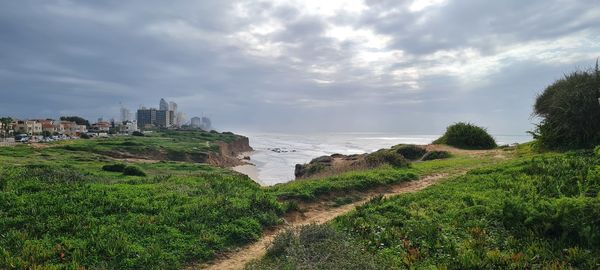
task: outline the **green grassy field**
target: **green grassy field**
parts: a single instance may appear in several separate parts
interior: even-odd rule
[[[439,184],[417,193],[396,196],[389,199],[375,199],[347,215],[339,217],[330,224],[302,229],[299,233],[284,234],[276,240],[265,258],[248,266],[249,269],[335,269],[335,265],[346,265],[357,258],[364,263],[358,267],[349,267],[345,269],[596,269],[600,266],[600,169],[600,158],[589,151],[575,153],[530,155],[507,161],[500,165],[495,165],[473,170],[467,174]],[[340,246],[352,246],[352,248],[330,248]],[[328,258],[325,262],[318,258]]]
[[[455,155],[449,159],[414,163],[408,168],[381,167],[366,171],[348,172],[337,176],[299,181],[263,188],[245,176],[231,171],[202,164],[168,160],[132,164],[107,155],[105,151],[138,151],[129,149],[166,148],[175,151],[189,151],[198,147],[199,151],[217,151],[211,148],[203,148],[207,141],[212,145],[221,138],[225,141],[237,139],[236,135],[206,133],[192,134],[186,133],[156,134],[150,137],[120,137],[105,139],[81,140],[51,144],[45,148],[36,148],[24,145],[0,148],[0,269],[70,269],[87,268],[130,269],[134,268],[177,269],[189,264],[209,261],[218,253],[255,240],[269,227],[278,224],[282,215],[294,205],[293,201],[318,199],[322,196],[370,189],[404,181],[410,181],[426,174],[456,172],[498,162],[498,158],[487,156]],[[103,170],[103,166],[122,163],[139,167],[147,176],[131,176]],[[343,205],[347,197],[335,202]],[[507,152],[509,158],[516,154]],[[208,134],[211,140],[204,138]]]

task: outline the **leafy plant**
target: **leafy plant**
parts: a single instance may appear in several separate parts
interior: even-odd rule
[[[389,149],[381,149],[381,150],[368,154],[365,158],[365,160],[369,166],[374,167],[383,165],[388,164],[395,167],[408,167],[410,164],[408,160],[403,156],[397,152]]]
[[[491,149],[496,147],[497,145],[493,137],[483,128],[469,123],[459,122],[448,127],[444,135],[433,142],[435,144],[445,144],[459,148],[468,149]]]
[[[420,146],[410,144],[408,145],[399,145],[392,148],[399,154],[400,154],[407,159],[412,160],[417,160],[423,157],[427,152],[425,148]]]
[[[532,133],[538,142],[540,147],[550,149],[567,149],[590,148],[600,143],[600,106],[599,102],[600,94],[600,71],[597,66],[593,71],[577,71],[567,75],[546,88],[537,98],[534,107],[534,114],[543,119]]]
[[[102,170],[112,172],[124,172],[125,168],[128,167],[124,164],[118,163],[116,164],[109,164],[102,166]]]
[[[124,175],[135,176],[146,176],[146,173],[140,168],[136,166],[127,166],[123,169],[123,173]]]
[[[433,160],[438,159],[443,159],[450,158],[451,156],[451,154],[449,152],[445,151],[429,151],[431,152],[427,152],[421,159],[423,161]]]

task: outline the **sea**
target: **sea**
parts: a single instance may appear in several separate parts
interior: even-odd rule
[[[339,133],[305,134],[257,133],[240,133],[250,138],[250,144],[254,151],[248,154],[250,165],[238,166],[235,170],[246,174],[261,185],[268,186],[288,182],[294,180],[294,169],[296,164],[306,163],[315,158],[321,156],[335,154],[359,154],[371,152],[398,144],[429,144],[441,135],[407,135],[388,133]],[[528,135],[492,135],[500,145],[527,142],[533,139]]]

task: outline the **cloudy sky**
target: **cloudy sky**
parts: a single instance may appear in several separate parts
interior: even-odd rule
[[[176,102],[190,116],[205,114],[212,117],[217,127],[233,130],[315,132],[330,131],[387,131],[421,134],[441,133],[447,124],[458,121],[470,121],[489,128],[494,134],[523,134],[536,120],[530,117],[535,96],[554,80],[573,70],[591,67],[600,53],[600,5],[598,1],[447,0],[381,1],[357,0],[187,1],[121,0],[91,1],[20,1],[0,2],[0,114],[18,117],[57,117],[61,115],[81,115],[90,119],[118,117],[119,101],[133,110],[141,105],[158,107],[160,97]]]

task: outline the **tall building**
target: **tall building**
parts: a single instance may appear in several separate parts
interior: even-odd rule
[[[187,118],[185,114],[186,113],[180,112],[176,112],[175,121],[175,125],[179,127],[183,125],[184,125],[185,121],[186,123]]]
[[[154,123],[156,123],[156,112],[157,110],[153,108],[147,110],[144,106],[137,111],[137,120],[138,128],[143,129],[149,126],[154,126]]]
[[[163,98],[162,97],[159,103],[159,110],[168,111],[169,109],[169,105],[167,101]]]
[[[202,118],[196,117],[192,117],[191,120],[191,127],[196,128],[200,128],[202,124],[201,119]]]
[[[170,103],[169,101],[169,110],[170,110],[176,113],[177,111],[178,106],[177,103],[171,101]]]
[[[212,130],[212,126],[210,118],[206,117],[202,117],[202,123],[201,128],[204,130],[208,131]]]
[[[140,129],[151,127],[155,127],[166,128],[172,126],[173,115],[172,111],[166,110],[158,110],[154,108],[146,109],[141,108],[137,112],[137,124]]]
[[[120,121],[122,122],[131,121],[131,114],[129,110],[123,106],[121,106],[120,111]]]

